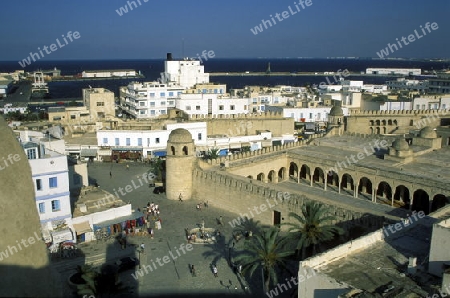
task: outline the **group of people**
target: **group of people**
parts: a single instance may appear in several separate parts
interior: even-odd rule
[[[215,277],[218,277],[218,271],[217,267],[214,263],[212,264],[211,265],[211,269]],[[196,273],[195,268],[193,264],[192,264],[188,267],[190,267],[190,270],[193,277],[196,277]]]

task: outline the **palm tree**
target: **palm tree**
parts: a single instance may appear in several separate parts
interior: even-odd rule
[[[253,236],[249,241],[245,243],[245,250],[235,258],[235,261],[242,265],[243,273],[248,273],[251,277],[260,268],[262,269],[264,290],[268,292],[271,283],[276,285],[278,282],[278,278],[276,273],[276,269],[281,269],[289,271],[286,265],[286,258],[290,256],[295,252],[285,249],[287,248],[288,238],[283,238],[279,237],[279,229],[275,227],[271,227],[271,228],[263,230],[259,233]]]
[[[343,229],[329,223],[337,218],[329,214],[329,209],[318,203],[310,202],[306,202],[302,207],[301,215],[291,212],[290,211],[289,216],[292,217],[298,221],[298,223],[286,223],[286,225],[291,226],[289,231],[293,233],[291,237],[294,237],[297,242],[296,248],[298,251],[302,250],[302,258],[305,258],[306,250],[307,248],[312,247],[314,255],[321,243],[332,240],[336,234],[342,235],[345,231]]]

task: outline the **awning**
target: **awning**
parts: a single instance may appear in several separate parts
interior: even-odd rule
[[[154,151],[152,152],[153,156],[162,157],[166,156],[167,154],[167,152],[165,151]]]
[[[88,232],[92,232],[92,230],[88,221],[87,221],[77,224],[73,224],[73,226],[75,230],[77,235],[83,234]]]
[[[71,230],[69,229],[63,229],[65,230],[57,231],[52,231],[51,233],[53,241],[53,243],[58,243],[69,240],[73,240],[73,236]]]
[[[83,157],[96,157],[97,155],[97,149],[81,149],[80,156]]]
[[[126,216],[118,217],[114,219],[105,221],[95,224],[94,225],[94,230],[96,230],[105,227],[120,223],[121,223],[128,220],[134,220],[144,216],[145,215],[141,212],[135,211],[131,214]]]
[[[110,149],[113,151],[142,151],[143,149],[143,147],[129,146],[125,146],[127,147],[116,147]]]

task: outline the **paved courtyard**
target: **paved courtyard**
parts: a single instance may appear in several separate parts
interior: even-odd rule
[[[157,297],[163,294],[204,294],[208,296],[214,294],[237,294],[248,295],[253,294],[262,297],[261,275],[256,273],[249,285],[234,273],[228,264],[229,252],[233,253],[233,249],[229,249],[228,245],[232,246],[232,229],[228,222],[237,215],[216,208],[210,204],[208,208],[203,207],[201,211],[196,210],[196,205],[203,202],[198,201],[194,198],[182,202],[166,200],[165,194],[153,194],[153,189],[145,185],[140,187],[139,178],[148,170],[148,166],[138,163],[129,163],[129,170],[125,164],[95,163],[89,165],[88,171],[91,182],[97,182],[100,187],[112,193],[118,191],[119,187],[123,188],[134,183],[133,190],[120,198],[124,201],[132,204],[133,209],[141,208],[152,202],[159,205],[161,212],[162,226],[161,230],[156,230],[153,239],[148,236],[130,236],[127,250],[122,250],[119,244],[113,240],[106,242],[92,242],[80,245],[85,257],[66,261],[59,262],[53,265],[66,278],[73,273],[77,263],[89,263],[100,264],[104,262],[113,262],[121,257],[134,255],[138,258],[137,247],[143,242],[145,246],[145,253],[140,255],[142,268],[146,265],[152,266],[153,270],[142,271],[142,276],[136,280],[132,275],[136,271],[130,270],[120,274],[121,281],[135,289],[134,294],[141,296],[152,296]],[[216,228],[222,233],[215,244],[192,244],[190,252],[186,248],[185,228],[197,228],[203,219],[205,223],[205,228]],[[218,277],[214,277],[211,268],[212,263],[216,263],[218,270]],[[192,276],[189,268],[190,264],[196,267],[196,276]],[[237,243],[234,249],[239,250],[242,246],[245,240]],[[217,219],[222,215],[224,226],[219,225]],[[157,258],[161,259],[158,264]]]

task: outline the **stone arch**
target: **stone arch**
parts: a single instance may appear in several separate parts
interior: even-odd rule
[[[386,124],[386,120],[382,120],[381,123],[382,126],[385,126]]]
[[[283,167],[279,169],[278,174],[278,181],[283,181],[285,179],[286,175],[286,169],[287,168]]]
[[[348,173],[344,173],[342,176],[341,181],[341,188],[344,190],[349,190],[354,191],[354,182],[353,177],[349,174]],[[352,195],[354,194],[352,193],[351,193]]]
[[[449,200],[445,195],[441,194],[436,194],[433,198],[431,206],[431,212],[433,212],[443,207],[450,202],[449,201]]]
[[[258,181],[260,181],[264,182],[265,178],[265,174],[264,173],[260,173],[256,176]]]
[[[358,192],[361,194],[372,194],[372,183],[370,179],[366,177],[362,177],[359,182]]]
[[[377,190],[377,194],[376,192],[377,197],[380,197],[382,202],[387,204],[391,205],[392,195],[392,189],[390,185],[386,182],[385,181],[381,181],[378,185]]]
[[[376,124],[374,125],[379,126],[380,126],[380,120],[376,120],[375,122]]]
[[[413,195],[413,199],[412,210],[417,212],[422,211],[426,214],[429,214],[429,196],[427,192],[422,189],[417,189],[414,193]]]
[[[380,134],[380,127],[376,127],[375,132],[376,134]]]
[[[383,134],[386,134],[387,130],[386,127],[384,127],[382,128]]]
[[[394,195],[394,206],[396,207],[400,207],[409,208],[410,204],[410,193],[409,189],[405,186],[404,185],[400,185],[396,187]]]
[[[189,151],[188,153],[188,147],[187,146],[183,146],[182,150],[183,154],[184,155],[188,155]]]
[[[170,147],[171,151],[171,154],[173,155],[177,154],[175,152],[175,147],[173,146]]]
[[[392,125],[393,123],[391,119],[388,120],[388,125]]]
[[[248,175],[247,178],[252,179],[253,179],[253,176],[252,175]]]
[[[315,182],[324,183],[325,181],[325,176],[324,172],[320,167],[316,167],[314,171],[313,180]]]
[[[393,122],[393,123],[396,127],[398,124],[396,119],[394,119]]]
[[[289,176],[297,178],[299,174],[298,167],[298,166],[295,162],[291,162],[289,166]]]
[[[370,120],[369,123],[370,126],[374,126],[374,120]]]
[[[334,186],[339,186],[339,178],[338,174],[333,171],[328,171],[327,176],[327,184]]]
[[[268,174],[267,179],[268,177],[268,181],[274,183],[272,182],[276,182],[276,174],[274,170],[271,170]]]
[[[370,127],[370,134],[374,134],[374,130],[373,127]]]
[[[311,172],[310,167],[304,164],[303,164],[300,171],[300,179],[308,180],[308,182],[311,178]]]

